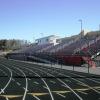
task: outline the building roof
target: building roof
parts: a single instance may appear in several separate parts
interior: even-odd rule
[[[52,37],[58,37],[59,39],[59,36],[51,35],[49,36],[48,36],[37,39],[35,40],[39,40]]]

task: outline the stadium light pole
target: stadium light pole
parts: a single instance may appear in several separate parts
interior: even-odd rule
[[[35,37],[33,33],[33,43],[35,43]]]
[[[82,19],[77,20],[80,22],[80,36],[81,34],[80,39],[80,51],[81,49],[81,44],[82,34],[82,30],[83,24]]]
[[[82,19],[77,20],[80,22],[80,32],[81,30],[80,36],[81,34],[80,39],[80,52],[81,52],[81,45],[82,39],[81,41],[82,37],[82,32],[83,24]],[[81,54],[81,53],[80,53],[80,54]]]
[[[40,33],[41,37],[42,39],[43,37],[43,33]],[[42,53],[42,44],[41,47],[40,53]]]
[[[81,31],[81,37],[82,39],[82,35],[83,23],[82,19],[79,19]]]

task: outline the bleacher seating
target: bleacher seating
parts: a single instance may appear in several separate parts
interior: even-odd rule
[[[35,45],[34,46],[32,45],[24,48],[13,53],[25,54],[25,56],[29,57],[30,56],[35,56],[32,58],[39,57],[41,59],[45,59],[49,61],[59,63],[67,64],[71,65],[70,64],[80,65],[85,62],[84,61],[90,65],[90,66],[95,66],[94,61],[93,63],[91,58],[93,54],[94,55],[98,52],[100,51],[100,32],[98,31],[94,32],[89,32],[84,36],[81,38],[78,35],[74,37],[66,38],[59,44],[55,45],[51,44]],[[88,59],[88,63],[87,61]],[[92,62],[92,65],[91,64]]]

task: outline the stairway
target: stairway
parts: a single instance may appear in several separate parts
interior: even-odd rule
[[[93,68],[97,67],[96,66],[95,62],[90,58],[92,57],[82,57],[84,61],[88,64],[90,65],[88,66],[91,66]]]

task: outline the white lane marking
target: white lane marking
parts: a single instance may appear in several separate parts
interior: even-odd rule
[[[61,86],[66,87],[64,84],[61,84]]]
[[[72,78],[74,80],[80,83],[81,84],[100,94],[100,91],[97,90],[87,84],[81,81],[74,78]],[[82,75],[77,75],[73,73],[70,73],[70,74],[83,77]],[[63,74],[65,77],[66,75]],[[68,72],[69,73],[69,72]],[[62,74],[62,73],[61,74]],[[91,79],[90,80],[91,80]]]
[[[64,84],[66,87],[67,89],[68,87],[70,91],[71,90],[77,97],[78,98],[81,100],[83,100],[73,89],[60,79],[58,77],[57,80]],[[47,74],[52,76],[55,77],[55,76],[51,74],[44,71],[43,72],[43,68],[42,70],[36,68],[32,68],[35,69],[40,70],[42,72],[47,73]]]
[[[69,87],[69,91],[70,90],[81,100],[83,100],[73,89],[60,79],[58,78],[57,78],[60,82],[64,84],[68,89]]]
[[[100,83],[100,82],[93,79],[87,78],[85,78],[92,81],[96,83]],[[82,75],[78,75],[74,73],[69,73],[76,76],[83,77],[84,78],[84,76]],[[81,78],[79,79],[83,81],[85,80]]]
[[[15,83],[19,86],[21,86],[21,84],[20,83],[15,81],[16,80],[12,78],[12,81],[17,82]]]
[[[24,90],[27,88],[23,87]]]
[[[98,89],[96,90],[100,90],[100,88]]]
[[[13,72],[18,75],[21,76],[18,72],[16,72],[12,69]]]
[[[38,77],[38,75],[36,73],[34,76]]]
[[[83,94],[87,95],[88,93],[81,91],[77,91]]]
[[[77,82],[76,84],[80,85],[81,86],[87,86],[81,83]]]
[[[66,79],[65,81],[68,82],[72,83],[71,82],[71,81]]]
[[[1,89],[2,93],[4,93],[4,91],[5,90]]]
[[[16,84],[20,86],[21,84],[19,82],[15,82],[18,83]]]
[[[10,100],[7,98],[6,96],[6,100]]]
[[[54,98],[49,87],[46,82],[45,82],[43,78],[42,79],[44,82],[51,96],[51,99],[54,100]]]
[[[35,81],[33,83],[37,84],[38,86],[39,84],[39,83]]]
[[[100,82],[89,78],[86,78],[96,83],[100,84]]]
[[[70,78],[78,82],[84,86],[85,86],[96,92],[100,94],[100,92],[87,84],[81,81],[74,78]],[[71,77],[67,75],[67,76],[61,73],[59,74],[63,75],[67,77]]]
[[[46,82],[45,82],[43,78],[41,78],[41,79],[47,87],[48,89],[48,91],[50,95],[52,100],[54,100],[54,98],[49,87]],[[24,68],[29,70],[33,73],[37,74],[38,78],[39,77],[41,76],[35,72],[34,72],[28,68],[26,68],[26,65]],[[27,67],[28,67],[28,66],[27,65]]]
[[[29,77],[28,80],[31,80]]]
[[[57,82],[50,80],[51,83],[55,84]]]
[[[22,100],[25,100],[28,89],[28,79],[26,78],[26,74],[19,68],[13,67],[18,70],[24,75],[26,82],[25,90]]]
[[[65,98],[67,97],[59,93],[55,93],[64,98]]]
[[[99,82],[100,82],[100,77],[99,79],[97,78],[91,78],[93,79]]]
[[[28,77],[27,79],[25,74],[21,69],[14,67],[15,68],[21,72],[24,76],[26,80],[26,87],[24,88],[23,86],[24,91],[25,90],[22,100],[25,100],[26,94],[28,91],[27,87],[28,89]],[[34,96],[37,100],[40,100],[38,97]],[[13,65],[15,65],[14,63]],[[33,71],[32,70],[32,72],[33,72]]]
[[[43,86],[44,89],[47,89],[47,87]]]
[[[1,89],[0,94],[3,93],[4,93],[4,91],[8,86],[10,83],[12,79],[12,73],[11,69],[10,69],[4,65],[2,64],[1,63],[2,66],[9,70],[10,74],[11,74],[10,77],[9,81],[7,83],[3,89]]]
[[[12,77],[12,81],[15,81],[14,77],[13,79]]]
[[[37,99],[38,100],[42,100],[40,99],[36,96],[33,97]]]
[[[40,79],[43,81],[47,88],[51,98],[51,100],[54,100],[54,98],[48,85],[43,78]],[[30,69],[25,67],[27,67],[28,66],[24,67],[26,69],[32,72],[33,73],[35,73],[39,78],[41,76],[35,72],[34,72]]]

